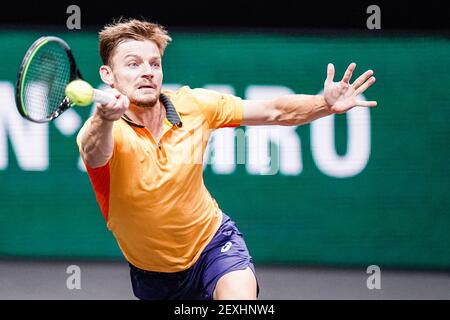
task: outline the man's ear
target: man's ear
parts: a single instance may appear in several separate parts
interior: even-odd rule
[[[114,87],[114,77],[112,69],[108,66],[106,65],[102,65],[99,70],[100,78],[101,76],[102,81],[111,87]]]

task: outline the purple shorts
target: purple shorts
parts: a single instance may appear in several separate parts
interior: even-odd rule
[[[237,228],[235,224],[227,215],[223,214],[223,220],[220,227],[211,241],[206,247],[195,264],[188,269],[183,271],[173,273],[153,272],[140,269],[130,264],[130,273],[133,292],[137,298],[145,300],[173,300],[177,299],[190,300],[209,300],[213,299],[213,294],[217,281],[224,275],[230,272],[238,270],[242,270],[250,267],[256,277],[255,269],[245,243],[241,232]]]

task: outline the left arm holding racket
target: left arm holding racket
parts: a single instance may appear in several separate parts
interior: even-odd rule
[[[94,89],[83,80],[70,48],[61,38],[45,36],[35,41],[27,51],[20,67],[16,88],[16,103],[19,113],[25,118],[33,122],[42,123],[52,121],[68,109],[76,105],[81,106],[88,106],[94,102],[98,103],[94,115],[83,129],[81,154],[84,160],[93,168],[103,165],[108,161],[112,153],[114,144],[112,134],[112,123],[123,115],[127,109],[129,104],[128,99],[117,91],[113,93]]]

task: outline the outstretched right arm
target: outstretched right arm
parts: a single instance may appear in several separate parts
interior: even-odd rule
[[[114,141],[112,129],[114,121],[119,120],[121,116],[125,113],[129,105],[129,99],[115,90],[116,101],[105,105],[98,104],[93,115],[86,123],[80,133],[79,140],[79,147],[81,156],[84,162],[91,168],[97,168],[105,165],[110,159],[112,155],[114,147]]]

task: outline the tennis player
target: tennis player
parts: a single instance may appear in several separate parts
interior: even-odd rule
[[[129,262],[132,287],[136,297],[143,299],[256,299],[259,291],[253,262],[241,233],[232,219],[224,213],[204,185],[202,159],[211,131],[218,128],[254,125],[301,125],[334,113],[343,113],[356,106],[375,107],[376,101],[361,101],[356,98],[375,82],[372,70],[367,71],[350,84],[355,65],[351,63],[340,82],[333,82],[335,72],[333,64],[328,65],[323,95],[285,95],[272,100],[244,100],[235,96],[204,89],[192,89],[186,86],[174,91],[161,91],[163,79],[162,56],[171,38],[163,26],[139,20],[126,20],[105,26],[99,34],[100,42],[99,48],[103,64],[99,70],[101,78],[116,94],[116,101],[106,105],[97,105],[94,114],[85,123],[77,137],[80,154],[86,166],[101,211],[125,258]]]

